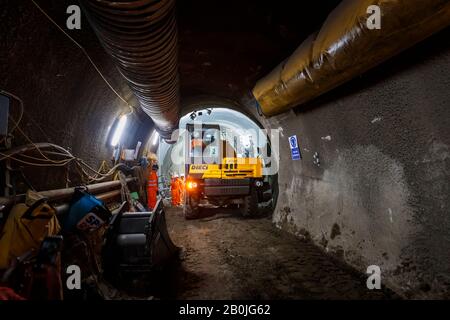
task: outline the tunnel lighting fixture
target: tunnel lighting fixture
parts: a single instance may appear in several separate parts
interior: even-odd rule
[[[114,147],[116,147],[120,141],[121,138],[126,125],[127,120],[127,116],[126,115],[122,115],[120,118],[118,123],[111,141],[111,145]]]
[[[155,145],[156,145],[158,141],[159,135],[160,134],[156,131],[155,130],[153,139],[152,144]]]

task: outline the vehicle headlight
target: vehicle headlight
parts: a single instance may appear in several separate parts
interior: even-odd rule
[[[187,188],[190,190],[197,188],[198,184],[197,186],[197,182],[192,181],[188,181],[190,182],[187,182]]]

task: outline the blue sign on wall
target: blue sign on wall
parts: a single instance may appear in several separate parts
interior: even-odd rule
[[[289,137],[289,142],[291,150],[291,154],[292,160],[299,160],[301,159],[301,155],[298,144],[297,136],[295,135]]]

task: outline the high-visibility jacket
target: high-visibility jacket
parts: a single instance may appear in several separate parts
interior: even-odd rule
[[[203,148],[205,147],[205,143],[200,139],[192,139],[191,142],[191,147],[194,148],[201,148],[199,147]]]
[[[181,206],[184,202],[185,192],[185,181],[183,179],[179,178],[178,181],[179,197],[179,203]]]
[[[157,172],[154,170],[150,170],[148,179],[147,190],[147,203],[149,210],[153,210],[156,205],[157,200],[158,184],[158,179]]]
[[[172,178],[171,185],[172,204],[174,206],[176,206],[180,204],[180,196],[179,183],[178,178]]]

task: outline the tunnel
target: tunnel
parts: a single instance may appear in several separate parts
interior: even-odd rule
[[[450,89],[450,4],[447,0],[412,1],[384,0],[276,1],[136,0],[116,1],[98,0],[4,0],[0,2],[0,231],[0,300],[411,300],[450,299]]]

